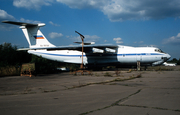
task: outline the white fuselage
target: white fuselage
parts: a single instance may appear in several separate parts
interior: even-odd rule
[[[157,48],[151,47],[136,47],[122,46],[118,46],[115,53],[93,53],[93,56],[92,53],[83,53],[83,61],[84,65],[89,64],[104,64],[108,63],[127,64],[132,64],[136,65],[139,60],[141,63],[141,64],[158,65],[162,64],[170,58],[170,55],[163,52]],[[70,63],[81,64],[82,62],[82,52],[75,50],[55,50],[51,51],[43,50],[30,50],[27,52],[35,55],[40,56],[41,56],[48,59],[57,61],[62,62]]]

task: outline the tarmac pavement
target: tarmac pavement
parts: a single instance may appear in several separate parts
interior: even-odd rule
[[[21,76],[6,77],[0,78],[0,113],[3,115],[17,115],[21,114],[26,115],[32,115],[36,114],[41,115],[47,115],[51,114],[56,115],[117,115],[160,115],[160,114],[167,115],[180,115],[180,71],[139,71],[141,72],[134,71],[130,72],[124,71],[118,76],[113,75],[116,72],[109,72],[109,74],[113,76],[103,76],[108,72],[93,72],[93,76],[87,75],[79,75],[75,76],[68,73],[38,76],[30,78],[29,77]],[[139,74],[142,77],[138,77]]]

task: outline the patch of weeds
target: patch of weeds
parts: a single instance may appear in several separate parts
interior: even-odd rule
[[[173,69],[171,68],[159,66],[157,67],[155,67],[154,70],[157,71],[173,71]]]
[[[124,77],[124,75],[119,76],[122,77]]]
[[[95,73],[95,76],[98,77],[99,77],[99,74]]]
[[[180,110],[176,109],[178,110],[173,110],[179,112],[180,112]]]
[[[13,95],[18,95],[15,93],[7,93],[3,94],[0,94],[0,96]]]
[[[118,78],[115,79],[111,82],[116,81],[122,81],[122,79]]]
[[[121,72],[117,69],[115,72],[116,76],[119,76]]]
[[[154,109],[165,110],[169,110],[167,108],[163,108],[157,107],[151,107]]]
[[[138,78],[142,77],[140,73],[139,76],[138,74],[136,78]]]
[[[23,94],[36,94],[36,92],[23,92],[25,93],[20,93]]]
[[[45,90],[42,92],[47,93],[52,92],[56,92],[58,90]]]
[[[116,85],[116,83],[111,83],[108,85]]]
[[[131,73],[132,71],[132,69],[128,69],[130,70],[126,73]]]
[[[26,88],[23,93],[20,94],[35,94],[37,92],[32,92],[32,90],[27,87]]]
[[[103,75],[107,77],[112,77],[112,75],[108,72],[107,72]]]
[[[33,91],[27,87],[26,88],[22,94],[27,94],[34,93],[30,91]]]

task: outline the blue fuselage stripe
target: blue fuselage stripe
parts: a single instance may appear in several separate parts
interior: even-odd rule
[[[148,55],[146,56],[155,55],[162,55],[164,54],[156,53],[139,53],[135,54],[100,54],[103,56],[145,56]],[[50,55],[55,56],[59,56],[72,57],[81,57],[82,55],[70,55],[59,54],[47,53],[34,52],[34,53],[39,54]],[[100,56],[98,55],[83,55],[84,56],[84,57],[91,56]]]

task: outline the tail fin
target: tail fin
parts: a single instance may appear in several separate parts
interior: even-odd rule
[[[4,21],[2,22],[7,23],[22,26],[19,28],[21,28],[29,44],[29,47],[32,48],[47,47],[54,47],[54,45],[49,42],[39,29],[41,27],[46,25],[43,23],[34,24],[28,23],[19,22],[9,21]]]

